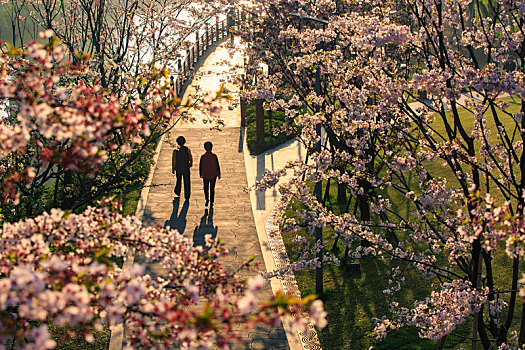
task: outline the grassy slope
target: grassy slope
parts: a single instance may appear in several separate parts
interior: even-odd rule
[[[405,328],[391,333],[384,341],[378,343],[369,335],[373,328],[373,318],[388,314],[387,298],[382,292],[388,285],[389,271],[395,262],[383,261],[373,258],[365,258],[360,261],[361,273],[347,272],[341,267],[326,264],[324,278],[325,294],[321,296],[328,312],[328,326],[319,333],[323,349],[368,349],[371,345],[376,349],[425,349],[434,348],[438,345],[430,341],[419,338],[415,329]],[[405,267],[404,272],[407,287],[400,296],[402,303],[409,304],[414,300],[422,298],[429,294],[431,281],[425,280],[410,267]],[[495,257],[494,272],[496,283],[502,285],[507,284],[511,262],[504,252],[500,251]],[[452,349],[470,346],[460,336],[470,336],[471,324],[467,322],[459,327],[447,339],[445,348]],[[295,273],[301,292],[305,295],[314,293],[315,279],[313,271],[300,271]],[[457,181],[450,170],[439,161],[428,164],[427,169],[435,176],[446,177],[448,185],[457,186]],[[398,193],[389,192],[395,210],[410,212],[407,199]],[[472,131],[473,123],[471,114],[464,110],[460,112],[460,117],[468,131]],[[330,205],[337,213],[336,192],[336,185],[332,184],[331,189]],[[293,257],[292,235],[284,233],[283,237],[289,253]],[[491,140],[496,140],[494,121],[488,121],[487,126],[492,131]],[[444,132],[443,121],[436,120],[434,126],[438,132]],[[513,126],[511,117],[502,116],[503,123],[507,126]],[[519,105],[511,104],[510,111],[514,113],[518,111]],[[515,318],[519,321],[521,311],[519,306]],[[295,209],[290,209],[287,214],[291,216],[295,215]],[[324,230],[325,237],[330,236],[330,230]],[[339,246],[339,256],[342,256],[343,247]],[[514,323],[513,328],[518,326]]]
[[[458,186],[458,182],[453,174],[447,166],[442,166],[442,161],[437,161],[428,164],[427,169],[429,173],[444,177],[446,178],[448,183],[452,186]],[[469,135],[473,129],[474,121],[472,114],[465,110],[459,110],[459,116],[466,131]],[[487,119],[486,129],[491,132],[489,141],[494,142],[498,140],[497,129],[492,116],[492,112],[489,111]],[[512,132],[515,124],[511,117],[500,113],[501,122],[505,125],[507,132]],[[433,125],[433,126],[437,132],[445,136],[446,134],[443,120],[437,118]],[[510,99],[505,100],[510,104],[508,111],[512,113],[515,113],[519,111],[521,107],[518,103]],[[453,118],[450,110],[447,114],[447,118]],[[502,200],[501,196],[494,195],[496,198]],[[476,143],[475,147],[479,149],[479,144]]]

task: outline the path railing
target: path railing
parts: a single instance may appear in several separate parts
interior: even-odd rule
[[[177,97],[181,98],[184,91],[184,88],[195,69],[195,65],[199,60],[207,51],[212,46],[219,41],[228,36],[233,39],[233,34],[230,30],[230,28],[236,25],[236,19],[242,18],[239,10],[221,21],[217,16],[214,23],[205,22],[205,25],[196,31],[196,39],[192,46],[186,50],[184,56],[178,59],[177,66],[176,78],[170,80]]]

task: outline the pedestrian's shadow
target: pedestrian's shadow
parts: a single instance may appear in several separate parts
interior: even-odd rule
[[[218,231],[218,227],[213,225],[213,208],[205,209],[204,214],[201,218],[199,225],[195,227],[193,238],[193,246],[201,246],[206,249],[205,235],[211,235],[211,238],[215,239]]]
[[[173,201],[173,211],[170,217],[170,219],[165,222],[164,227],[167,228],[176,229],[179,233],[183,234],[185,230],[187,221],[186,218],[189,206],[189,200],[185,200],[180,211],[178,211],[180,202],[180,198],[176,197]]]

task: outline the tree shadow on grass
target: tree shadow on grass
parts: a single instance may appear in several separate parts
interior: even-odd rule
[[[318,332],[322,347],[326,350],[334,349],[368,349],[372,346],[376,349],[424,349],[435,348],[435,343],[418,337],[417,330],[413,328],[404,328],[390,333],[384,341],[378,343],[371,334],[374,328],[374,318],[380,318],[388,313],[388,300],[383,290],[387,288],[390,275],[391,264],[376,257],[365,257],[360,260],[360,272],[346,272],[343,266],[336,266],[332,264],[326,264],[324,268],[324,293],[321,297],[328,313],[327,319],[328,323],[326,327]],[[303,296],[315,293],[314,287],[314,271],[298,271],[297,274]],[[396,298],[402,304],[411,303],[414,297],[426,292],[418,289],[423,282],[420,278],[418,282],[411,285]],[[414,279],[415,275],[406,278]]]
[[[378,316],[376,311],[386,309],[387,305],[382,291],[388,277],[387,273],[388,269],[381,260],[370,258],[362,258],[361,263],[361,272],[346,272],[342,266],[326,265],[325,272],[325,292],[322,296],[326,309],[329,310],[327,327],[319,332],[319,336],[324,349],[368,349],[373,343],[368,334],[373,328],[373,318]]]

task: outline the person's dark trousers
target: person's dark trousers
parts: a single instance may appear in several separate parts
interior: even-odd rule
[[[207,201],[209,200],[212,205],[214,202],[215,190],[216,178],[211,179],[207,179],[203,178],[204,189],[205,199]]]
[[[189,170],[185,171],[176,171],[176,183],[174,191],[177,196],[180,196],[181,190],[181,182],[184,182],[184,191],[185,199],[189,199],[190,197],[190,174]]]

